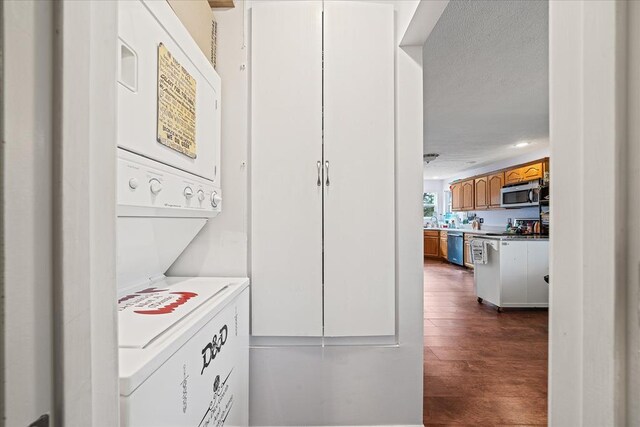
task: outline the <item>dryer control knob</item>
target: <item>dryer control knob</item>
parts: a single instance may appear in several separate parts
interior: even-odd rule
[[[149,181],[150,185],[150,190],[153,194],[157,195],[162,189],[162,183],[157,179],[154,178]]]
[[[187,186],[184,190],[183,195],[188,199],[190,199],[193,195],[194,194],[192,188]]]
[[[220,195],[216,192],[218,191],[213,191],[211,197],[211,204],[213,208],[219,207],[218,206],[222,199]]]
[[[137,179],[135,178],[131,178],[128,183],[130,188],[134,190],[138,187],[139,184]]]
[[[205,197],[205,195],[203,191],[202,190],[198,190],[198,199],[199,201],[203,201]]]

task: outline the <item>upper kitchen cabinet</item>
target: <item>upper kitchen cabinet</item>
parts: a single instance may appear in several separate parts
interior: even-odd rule
[[[452,211],[464,211],[473,210],[475,205],[474,194],[474,180],[470,178],[470,180],[454,183],[450,186],[452,201]]]
[[[519,165],[506,169],[496,171],[486,175],[475,176],[462,181],[456,181],[450,185],[453,211],[468,211],[501,208],[501,190],[504,186],[543,178],[544,174],[549,170],[549,158],[544,158],[533,162]]]
[[[452,211],[458,211],[463,209],[463,202],[462,183],[455,183],[450,186],[452,200]]]
[[[542,178],[544,173],[544,161],[534,163],[508,170],[505,173],[505,181],[504,185],[508,185],[520,183]]]
[[[474,193],[475,191],[475,209],[486,209],[489,207],[488,190],[488,177],[481,177],[474,180],[475,186]]]
[[[475,180],[472,179],[462,182],[462,197],[463,195],[462,208],[464,210],[473,210],[475,206],[474,203],[474,181]]]
[[[394,11],[392,5],[357,1],[326,2],[307,1],[303,2],[255,2],[251,15],[251,229],[252,331],[253,336],[326,337],[382,336],[395,334],[394,93]],[[386,203],[380,203],[380,194],[385,196]]]
[[[492,174],[487,177],[487,200],[489,208],[501,208],[501,190],[504,185],[504,172],[500,172]]]

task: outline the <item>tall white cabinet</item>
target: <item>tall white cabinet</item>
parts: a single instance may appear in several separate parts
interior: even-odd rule
[[[277,3],[252,8],[251,14],[251,215],[252,335],[259,336],[352,337],[394,335],[395,329],[394,113],[394,41],[393,6],[385,4],[341,1],[336,2],[307,1]]]

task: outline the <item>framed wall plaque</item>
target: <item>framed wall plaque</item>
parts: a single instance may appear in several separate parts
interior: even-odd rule
[[[157,95],[158,99],[157,110],[157,141],[193,159],[197,158],[196,133],[196,81],[161,42],[158,46],[158,84]]]

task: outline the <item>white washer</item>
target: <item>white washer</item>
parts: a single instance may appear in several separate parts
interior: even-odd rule
[[[118,337],[119,347],[120,407],[121,427],[238,426],[248,426],[248,385],[249,283],[248,278],[166,277],[165,273],[210,218],[219,212],[220,206],[214,207],[209,199],[193,201],[184,196],[184,185],[191,185],[196,192],[210,193],[211,184],[192,175],[128,152],[118,149],[118,209],[117,230]],[[161,180],[162,189],[158,195],[153,194],[155,179]]]
[[[248,384],[249,280],[244,278],[168,277],[164,274],[206,223],[220,209],[204,199],[193,205],[185,198],[183,188],[185,181],[195,188],[196,177],[119,149],[117,191],[119,200],[117,226],[118,331],[121,422],[121,427],[154,426],[248,426]],[[153,195],[152,186],[147,181],[148,175],[162,179],[162,200]],[[143,183],[132,187],[131,182],[138,177]],[[200,182],[204,191],[208,191],[208,182]]]
[[[248,317],[249,303],[248,280],[244,278],[188,278],[170,277],[156,281],[145,287],[122,294],[118,300],[121,426],[175,427],[180,426],[248,426]]]
[[[248,385],[249,283],[248,278],[168,277],[164,274],[206,223],[207,217],[216,213],[210,203],[204,203],[204,207],[180,206],[177,201],[160,205],[150,197],[150,184],[130,190],[131,175],[144,175],[164,166],[148,160],[119,150],[118,195],[127,202],[119,205],[117,251],[119,372],[121,427],[229,426],[248,426]],[[184,197],[179,183],[194,178],[176,170],[163,175],[165,200],[179,200]]]

